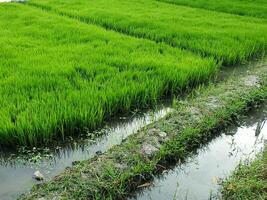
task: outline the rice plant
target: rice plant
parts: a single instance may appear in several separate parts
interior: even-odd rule
[[[13,3],[0,5],[0,106],[0,145],[13,145],[17,144],[32,145],[47,143],[56,138],[62,138],[70,134],[77,134],[78,128],[87,127],[92,129],[97,127],[104,120],[116,113],[155,104],[157,100],[165,95],[178,93],[183,89],[209,79],[216,72],[217,65],[212,58],[202,58],[189,52],[163,44],[157,44],[149,40],[132,38],[121,34],[54,14],[45,12],[28,6]]]
[[[77,19],[84,22],[97,24],[109,29],[140,38],[145,38],[159,42],[164,42],[172,46],[190,50],[203,56],[211,56],[222,62],[226,65],[233,65],[241,62],[259,54],[264,54],[267,48],[267,24],[264,20],[251,17],[246,17],[188,7],[181,6],[150,0],[86,0],[31,0],[28,5],[34,5],[42,8],[51,11]]]
[[[159,1],[171,3],[179,5],[189,6],[198,8],[202,8],[216,11],[223,12],[240,15],[244,15],[256,17],[263,18],[267,19],[267,1],[265,0],[252,0],[254,1],[248,0],[157,0]]]

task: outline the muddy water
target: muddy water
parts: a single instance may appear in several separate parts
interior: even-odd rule
[[[264,60],[251,61],[244,64],[241,64],[234,67],[228,66],[227,67],[223,66],[221,68],[217,76],[217,82],[219,82],[228,78],[231,76],[246,74],[248,71],[253,70],[254,67],[259,66],[266,65],[267,60],[263,59]]]
[[[79,161],[88,159],[94,156],[98,153],[107,151],[109,149],[113,146],[121,143],[123,139],[132,134],[142,127],[165,116],[171,109],[166,105],[157,110],[126,117],[122,117],[118,120],[111,122],[104,128],[91,134],[101,134],[103,136],[93,140],[89,139],[73,140],[64,145],[59,146],[54,149],[50,149],[47,153],[41,155],[30,152],[32,159],[24,152],[18,155],[13,155],[12,152],[7,153],[7,152],[0,151],[0,199],[5,200],[14,199],[20,194],[30,189],[35,182],[32,177],[34,171],[39,170],[45,176],[47,180],[52,177],[63,171],[67,166],[71,166],[73,161]]]
[[[185,163],[178,165],[171,170],[160,176],[155,178],[151,187],[145,189],[131,199],[146,200],[151,199],[155,200],[172,199],[202,200],[215,199],[220,199],[220,187],[218,183],[221,178],[227,177],[230,173],[238,164],[241,160],[252,159],[256,153],[262,150],[267,138],[267,106],[265,101],[265,106],[259,108],[249,113],[248,117],[244,118],[243,122],[237,127],[231,127],[224,131],[223,133],[201,149]]]

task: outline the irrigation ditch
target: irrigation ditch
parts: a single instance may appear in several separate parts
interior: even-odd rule
[[[164,172],[172,167],[176,162],[181,163],[185,162],[187,158],[212,139],[220,134],[220,130],[228,124],[238,119],[240,115],[249,108],[258,103],[263,101],[266,97],[266,63],[265,61],[255,63],[245,70],[241,69],[237,74],[228,73],[232,75],[217,83],[208,85],[196,90],[184,100],[176,101],[172,107],[172,111],[163,118],[145,126],[125,139],[120,140],[121,144],[108,148],[100,153],[96,151],[97,155],[90,159],[82,161],[72,162],[73,166],[66,168],[64,172],[58,175],[44,183],[39,184],[33,188],[31,192],[20,197],[20,199],[36,199],[40,198],[47,199],[123,199],[133,193],[136,189],[151,185],[151,181],[155,176]]]
[[[141,128],[163,117],[171,111],[170,102],[166,101],[156,109],[138,113],[134,113],[130,116],[128,115],[119,117],[108,122],[104,127],[92,132],[88,132],[87,135],[75,138],[72,137],[68,138],[63,142],[56,143],[50,146],[38,148],[32,148],[22,147],[17,150],[19,151],[12,151],[9,149],[2,149],[0,152],[0,199],[14,199],[20,194],[28,190],[33,185],[39,183],[32,178],[32,176],[36,170],[40,171],[44,176],[46,181],[61,172],[67,167],[71,166],[76,161],[86,160],[95,156],[96,155],[106,151],[113,146],[121,143],[121,141]]]
[[[139,191],[132,194],[133,196],[128,200],[147,200],[151,199],[155,200],[166,199],[188,199],[193,200],[222,199],[223,197],[221,193],[221,184],[231,173],[235,168],[239,165],[240,161],[249,162],[254,159],[257,154],[262,152],[267,138],[267,106],[265,101],[261,106],[254,107],[248,112],[244,118],[239,119],[237,124],[234,124],[221,131],[220,135],[217,135],[209,142],[198,149],[182,163],[176,165],[172,167],[167,171],[160,175],[155,177],[153,182],[147,182],[145,189],[139,188]]]

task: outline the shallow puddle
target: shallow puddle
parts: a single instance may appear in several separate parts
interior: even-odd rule
[[[111,122],[105,126],[107,127],[97,131],[98,135],[100,131],[103,136],[101,136],[95,140],[89,139],[73,140],[64,145],[57,147],[45,155],[38,159],[38,155],[34,154],[32,159],[26,156],[24,157],[20,155],[13,155],[12,152],[8,153],[0,151],[0,199],[5,200],[14,199],[20,194],[30,189],[35,182],[32,177],[34,171],[39,170],[45,176],[46,180],[62,172],[66,167],[71,166],[73,161],[79,161],[91,158],[98,153],[105,152],[113,146],[121,143],[123,139],[132,134],[142,127],[151,123],[155,120],[157,120],[163,117],[172,110],[166,105],[160,109],[141,114],[136,114],[130,117],[122,117],[114,122]],[[36,163],[32,162],[36,159]]]
[[[267,138],[267,105],[266,105],[248,113],[250,114],[244,119],[240,126],[236,127],[230,127],[204,147],[198,150],[197,154],[193,156],[185,163],[178,165],[164,174],[158,177],[155,177],[152,186],[141,191],[132,199],[145,200],[151,199],[155,200],[170,199],[177,199],[197,200],[220,199],[220,187],[218,183],[221,178],[226,178],[235,168],[241,160],[252,159],[256,153],[261,151]]]

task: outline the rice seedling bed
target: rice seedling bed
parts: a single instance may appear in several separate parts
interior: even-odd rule
[[[33,145],[47,143],[56,138],[63,138],[69,134],[74,134],[84,127],[93,129],[110,116],[120,112],[155,104],[159,98],[165,95],[178,93],[183,89],[209,79],[217,69],[216,64],[212,58],[204,59],[189,52],[147,40],[133,38],[92,25],[85,24],[75,20],[62,17],[20,4],[0,4],[0,106],[0,145]]]
[[[267,48],[267,25],[264,20],[250,17],[246,17],[188,7],[181,6],[149,0],[127,0],[123,1],[117,0],[89,0],[85,1],[81,0],[31,0],[28,5],[32,5],[67,16],[78,19],[84,22],[97,24],[109,29],[140,38],[145,38],[159,42],[164,42],[172,46],[190,50],[203,56],[211,56],[222,62],[226,65],[236,64],[259,54],[263,54]]]
[[[223,12],[240,15],[244,15],[256,17],[263,18],[267,19],[267,1],[265,0],[252,0],[254,1],[248,0],[159,0],[159,1],[181,5],[207,9],[216,11]]]

